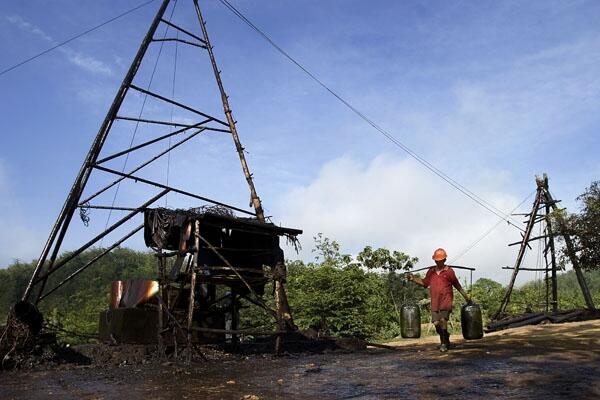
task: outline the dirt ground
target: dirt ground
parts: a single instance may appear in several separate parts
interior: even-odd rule
[[[582,322],[526,327],[489,334],[479,341],[464,341],[458,336],[452,338],[456,346],[444,355],[435,349],[436,337],[394,342],[395,351],[377,349],[341,354],[336,352],[316,355],[289,355],[278,358],[270,356],[233,357],[218,361],[199,362],[191,365],[152,362],[148,364],[63,367],[50,370],[0,372],[0,399],[241,399],[456,399],[502,398],[507,399],[600,399],[600,320]]]

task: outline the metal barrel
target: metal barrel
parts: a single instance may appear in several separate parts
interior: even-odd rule
[[[114,309],[119,308],[120,303],[123,295],[124,287],[124,282],[120,280],[116,280],[118,281],[112,281],[111,284],[110,308],[110,309]]]
[[[402,338],[419,338],[421,334],[421,324],[420,309],[417,304],[403,304],[401,307],[401,334]]]
[[[464,339],[469,340],[474,340],[483,338],[483,333],[482,314],[480,306],[476,304],[464,304],[461,308],[461,324],[462,332]]]

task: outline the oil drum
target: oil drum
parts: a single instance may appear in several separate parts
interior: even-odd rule
[[[402,338],[419,338],[421,334],[421,324],[420,309],[417,304],[405,304],[401,306],[401,334]]]
[[[481,339],[483,337],[483,333],[482,314],[480,306],[476,304],[464,304],[461,308],[461,324],[462,332],[464,339],[469,340]]]

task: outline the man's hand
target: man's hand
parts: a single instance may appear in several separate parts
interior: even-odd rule
[[[459,290],[461,294],[467,303],[467,304],[471,304],[473,303],[472,299],[467,292],[463,289]]]
[[[426,287],[422,279],[409,273],[406,273],[406,280],[414,283],[420,286]]]

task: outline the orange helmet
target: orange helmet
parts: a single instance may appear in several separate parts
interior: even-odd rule
[[[432,258],[435,261],[441,261],[446,259],[447,258],[447,254],[445,250],[443,248],[439,248],[435,250],[433,255]]]

